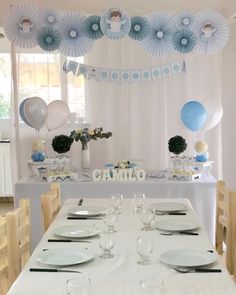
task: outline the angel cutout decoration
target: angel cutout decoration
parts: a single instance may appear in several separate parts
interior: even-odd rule
[[[118,10],[112,10],[110,14],[110,19],[106,19],[106,21],[110,26],[110,31],[115,33],[119,33],[121,29],[121,25],[125,24],[126,22],[126,20],[121,20],[121,16],[122,16],[120,11]]]
[[[24,17],[23,19],[19,24],[19,25],[21,28],[22,32],[26,34],[30,32],[32,27],[33,27],[33,24],[28,17]]]
[[[206,40],[210,39],[216,30],[216,29],[210,22],[206,22],[203,26],[201,30],[202,32],[203,38]]]

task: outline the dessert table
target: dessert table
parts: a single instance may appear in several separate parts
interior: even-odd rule
[[[116,182],[101,182],[91,181],[87,178],[81,176],[77,181],[65,182],[61,182],[61,193],[62,201],[64,201],[68,198],[102,198],[107,197],[113,193],[122,193],[124,197],[130,198],[134,192],[142,192],[146,194],[146,198],[187,198],[191,203],[197,214],[200,221],[205,228],[211,243],[214,244],[215,228],[216,193],[216,180],[210,175],[201,179],[193,181],[180,181],[149,179],[142,182],[126,182],[122,181]],[[41,210],[40,197],[41,195],[49,190],[50,183],[36,180],[31,178],[25,178],[16,183],[15,188],[15,205],[18,206],[20,198],[29,198],[31,202],[31,247],[33,251],[43,234],[43,222]]]
[[[125,199],[116,227],[117,231],[115,241],[115,245],[112,251],[115,257],[108,259],[100,258],[101,250],[99,247],[99,238],[96,236],[90,239],[88,243],[84,242],[48,242],[48,239],[55,238],[54,232],[63,226],[68,225],[75,225],[79,228],[86,226],[90,228],[95,228],[99,230],[104,230],[105,226],[102,220],[93,219],[81,220],[67,220],[68,211],[72,207],[77,206],[78,200],[68,199],[62,207],[58,215],[45,234],[39,243],[22,272],[9,291],[7,295],[44,295],[49,293],[52,295],[67,294],[66,283],[68,279],[75,278],[82,275],[88,275],[91,279],[91,287],[92,291],[91,295],[135,295],[140,294],[139,281],[146,279],[162,279],[164,283],[165,295],[213,295],[220,295],[224,294],[231,295],[236,294],[236,286],[226,269],[220,263],[216,254],[209,241],[206,233],[199,221],[189,201],[185,199],[175,199],[174,202],[178,202],[186,206],[186,216],[155,216],[155,222],[167,220],[182,220],[194,222],[200,227],[194,230],[200,235],[184,235],[176,234],[171,236],[161,235],[161,231],[156,229],[146,232],[141,230],[142,225],[137,214],[133,213],[130,199]],[[212,264],[207,265],[208,268],[215,268],[223,270],[218,273],[180,273],[173,269],[173,263],[166,264],[161,260],[160,255],[167,251],[176,250],[184,249],[185,253],[189,251],[201,251],[215,258]],[[95,255],[93,259],[85,263],[65,267],[68,270],[78,270],[83,274],[63,272],[33,272],[28,270],[31,268],[56,268],[39,262],[37,258],[50,249],[59,249],[66,252],[75,251],[89,251]],[[154,242],[154,249],[150,259],[150,264],[146,265],[141,265],[137,263],[138,257],[136,250],[136,243],[137,237],[144,234],[152,237]],[[106,207],[108,204],[108,199],[95,199],[89,198],[84,200],[84,206],[93,205]],[[173,199],[148,199],[149,204],[166,201],[173,202]]]

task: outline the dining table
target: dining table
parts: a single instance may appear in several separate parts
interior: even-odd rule
[[[58,295],[69,294],[67,290],[67,280],[87,275],[91,280],[91,295],[136,295],[141,294],[140,282],[147,279],[162,280],[164,284],[164,292],[160,295],[201,295],[220,295],[224,294],[231,295],[236,294],[236,285],[224,265],[220,262],[218,254],[210,242],[204,228],[200,222],[189,200],[182,198],[174,199],[146,199],[144,206],[155,210],[155,218],[150,230],[145,231],[140,218],[142,210],[135,212],[133,199],[124,198],[115,228],[114,239],[113,258],[101,258],[102,251],[99,245],[101,233],[107,230],[104,221],[104,213],[111,204],[109,198],[83,198],[83,202],[78,203],[78,199],[66,199],[58,214],[38,244],[21,273],[10,289],[7,295]],[[137,241],[138,237],[150,237],[153,241],[153,251],[150,257],[150,263],[145,265],[138,264]],[[73,242],[67,242],[68,236],[64,237],[66,227],[91,230],[96,233],[90,237],[88,236],[84,239],[69,239]],[[68,253],[88,253],[88,259],[83,262],[74,265],[66,260]],[[173,266],[179,265],[183,267],[186,263],[190,271],[185,273],[178,272]],[[195,272],[196,267],[211,269],[216,269],[220,272]],[[81,273],[49,271],[54,269],[76,271]],[[100,213],[94,215],[87,213],[94,210]],[[48,270],[46,271],[37,271],[38,267]],[[159,206],[166,209],[158,210]],[[54,239],[63,241],[49,241]],[[32,268],[37,270],[31,272]],[[73,237],[73,230],[70,235]],[[181,228],[185,234],[181,233]]]
[[[216,179],[210,175],[206,175],[195,181],[185,181],[171,180],[152,178],[148,178],[143,181],[94,181],[80,172],[77,181],[66,181],[60,183],[62,202],[70,198],[79,198],[83,197],[92,198],[109,198],[111,194],[118,193],[122,194],[127,198],[132,198],[133,193],[142,192],[146,195],[146,198],[174,198],[185,198],[190,201],[197,214],[200,221],[205,229],[213,246],[215,242],[215,223],[216,201]],[[15,193],[14,202],[17,209],[22,198],[26,198],[30,199],[31,218],[31,250],[33,251],[44,233],[43,223],[43,219],[40,201],[40,196],[50,190],[50,182],[44,181],[30,177],[24,177],[15,184]]]

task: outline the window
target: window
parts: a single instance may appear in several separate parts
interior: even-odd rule
[[[33,53],[23,53],[17,54],[18,80],[19,104],[25,97],[38,96],[45,100],[47,104],[54,100],[62,99],[67,102],[72,113],[76,113],[78,117],[85,118],[85,101],[84,80],[83,76],[76,77],[71,73],[65,74],[62,70],[63,62],[65,61],[59,53],[50,54],[44,53]],[[11,92],[11,60],[10,53],[0,53],[0,119],[10,118]],[[78,62],[83,62],[83,57],[72,59]]]
[[[11,67],[10,54],[8,53],[0,53],[0,82],[1,80],[0,87],[0,119],[9,119],[10,117],[10,111],[11,99],[10,101],[11,95]]]

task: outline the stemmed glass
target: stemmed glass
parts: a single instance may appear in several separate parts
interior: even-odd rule
[[[150,262],[149,258],[151,254],[153,251],[153,240],[151,236],[147,235],[137,236],[137,252],[140,258],[138,261],[138,264],[147,265],[145,264],[150,264]]]
[[[114,233],[110,232],[102,232],[100,235],[99,241],[99,245],[103,252],[100,256],[100,258],[106,258],[104,259],[111,258],[114,256],[111,252],[111,250],[114,246],[115,242],[115,238]]]
[[[137,192],[132,194],[133,198],[132,197],[133,211],[135,213],[139,212],[143,207],[145,203],[145,198],[146,198],[144,193],[140,192]]]
[[[144,209],[140,209],[138,213],[139,213],[139,215],[140,219],[143,224],[143,230],[148,231],[152,230],[152,224],[155,218],[155,210],[149,209],[151,208],[142,208]]]
[[[108,232],[116,232],[115,228],[114,228],[118,220],[118,216],[119,212],[116,209],[110,208],[105,211],[105,214],[103,218],[104,223],[107,227],[108,228]]]
[[[111,207],[119,212],[119,214],[121,214],[120,210],[123,203],[123,195],[121,194],[111,194],[110,205]]]

